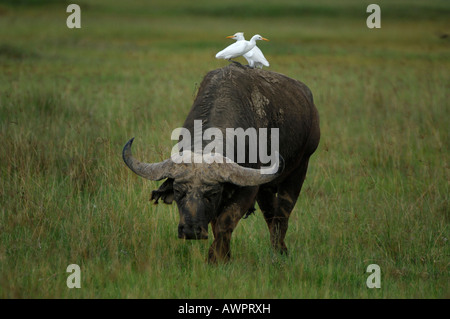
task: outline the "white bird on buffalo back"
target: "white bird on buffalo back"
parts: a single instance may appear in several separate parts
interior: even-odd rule
[[[263,65],[268,67],[270,65],[260,49],[255,45],[255,47],[251,50],[243,55],[244,57],[248,62],[250,67],[252,68],[257,67],[262,69]],[[226,38],[235,39],[233,40],[240,41],[245,40],[244,35],[242,32],[238,32],[231,36],[227,36]]]
[[[262,40],[269,41],[269,40],[259,35],[254,35],[251,39],[250,41],[242,40],[243,41],[238,41],[227,47],[221,51],[216,54],[216,58],[219,59],[223,59],[236,63],[239,63],[235,61],[230,60],[232,59],[241,56],[245,54],[251,50],[256,46],[256,41],[258,40]]]

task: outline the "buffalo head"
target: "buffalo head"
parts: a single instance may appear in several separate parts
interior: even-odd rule
[[[261,169],[255,169],[241,166],[219,154],[213,154],[205,156],[186,151],[181,155],[177,154],[168,159],[158,163],[144,163],[139,161],[132,156],[131,147],[134,139],[130,139],[124,147],[122,154],[124,162],[135,174],[150,180],[158,180],[167,179],[164,186],[160,187],[164,193],[164,202],[171,203],[173,199],[177,204],[180,216],[180,221],[178,227],[178,237],[186,239],[208,239],[208,225],[218,213],[225,187],[230,184],[242,187],[249,186],[256,186],[270,182],[280,175],[284,165],[281,155],[278,161],[263,173]],[[193,159],[198,156],[202,156],[201,160]],[[186,157],[192,160],[186,161]]]

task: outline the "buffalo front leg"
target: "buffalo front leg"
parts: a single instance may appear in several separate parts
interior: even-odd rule
[[[220,221],[213,221],[211,223],[214,235],[214,241],[209,249],[208,256],[208,262],[213,263],[218,263],[216,262],[221,261],[228,262],[231,256],[230,249],[230,244],[232,232],[234,228],[232,225],[229,225],[229,229],[227,230],[222,229],[222,226],[219,227]]]
[[[248,187],[237,190],[238,193],[233,196],[233,203],[224,203],[221,213],[211,222],[212,229],[214,236],[214,241],[209,249],[208,258],[208,262],[212,263],[216,263],[219,261],[228,262],[231,256],[230,243],[232,234],[239,221],[252,206],[254,203],[258,187]]]
[[[287,248],[284,241],[288,227],[288,223],[290,214],[294,207],[298,197],[305,178],[308,165],[308,161],[307,160],[289,176],[283,182],[277,189],[269,188],[260,189],[257,198],[258,203],[262,211],[268,227],[269,228],[271,243],[274,249],[283,254],[287,254]]]
[[[270,234],[270,240],[273,248],[281,253],[287,253],[287,248],[284,242],[284,238],[283,233],[285,234],[287,227],[287,219],[279,215],[278,200],[277,193],[276,195],[277,190],[273,188],[261,188],[257,196],[257,200],[260,208],[263,214],[269,230]]]

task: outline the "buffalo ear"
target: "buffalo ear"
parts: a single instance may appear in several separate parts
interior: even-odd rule
[[[172,204],[172,203],[174,199],[174,195],[173,190],[172,192],[164,194],[162,197],[164,203],[167,204]]]
[[[153,190],[151,196],[150,201],[154,201],[154,204],[158,204],[158,199],[162,199],[165,204],[172,204],[173,200],[174,200],[173,183],[173,179],[169,178],[156,190]]]

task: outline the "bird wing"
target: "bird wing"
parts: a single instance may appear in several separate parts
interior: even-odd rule
[[[259,49],[255,46],[253,49],[248,52],[244,54],[244,56],[247,60],[249,59],[253,59],[254,53],[256,49]]]
[[[251,63],[250,60],[251,60],[255,63],[260,63],[268,67],[269,65],[269,63],[265,57],[260,49],[256,46],[251,50],[243,56]]]
[[[247,41],[237,41],[216,54],[216,58],[220,59],[228,59],[236,57],[241,56],[244,51],[245,53],[245,49],[247,45],[245,42]]]

